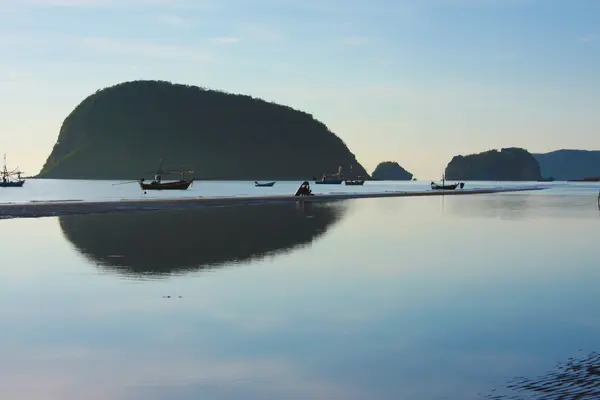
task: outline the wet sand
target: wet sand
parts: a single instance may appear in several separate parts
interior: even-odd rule
[[[80,200],[34,201],[27,203],[10,203],[0,204],[0,219],[21,218],[32,218],[67,215],[143,211],[170,210],[205,207],[218,207],[288,202],[329,202],[349,199],[370,198],[401,197],[483,194],[540,190],[546,189],[539,187],[529,187],[525,188],[505,188],[441,190],[413,191],[392,191],[376,193],[326,194],[297,197],[292,195],[286,196],[248,196],[226,197],[206,197],[171,199],[126,199],[114,201],[107,201],[93,202]]]

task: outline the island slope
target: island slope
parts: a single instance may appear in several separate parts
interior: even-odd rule
[[[371,175],[373,180],[412,180],[413,174],[407,171],[396,162],[388,161],[383,162],[379,163]]]
[[[540,166],[542,174],[546,177],[552,177],[558,180],[564,181],[569,180],[581,180],[587,178],[600,177],[600,151],[561,149],[549,153],[533,154]]]
[[[453,157],[445,170],[446,180],[471,180],[494,181],[537,181],[542,179],[539,163],[526,149],[514,148],[504,148],[499,151],[495,149],[476,154],[464,156],[460,155]]]
[[[247,96],[160,81],[130,81],[100,90],[83,100],[63,122],[57,141],[38,178],[100,179],[129,179],[150,178],[161,157],[164,161],[164,169],[178,169],[182,167],[195,170],[197,179],[210,178],[247,180],[278,179],[299,180],[337,171],[339,165],[360,175],[369,176],[341,139],[311,115],[288,107]]]

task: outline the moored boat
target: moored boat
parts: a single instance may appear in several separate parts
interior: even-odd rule
[[[277,182],[275,181],[263,183],[260,183],[256,181],[255,182],[255,186],[258,187],[272,187]]]
[[[454,190],[458,187],[460,186],[461,190],[464,186],[464,182],[457,183],[453,184],[446,184],[445,179],[445,175],[446,174],[442,175],[442,183],[441,185],[434,182],[431,182],[431,189],[434,190]]]
[[[435,184],[433,181],[431,184],[431,189],[436,190],[454,190],[458,187],[458,183],[454,184],[444,185]]]
[[[360,178],[359,179],[355,179],[345,180],[345,185],[356,186],[360,186],[364,185],[365,181],[364,179]]]
[[[189,180],[171,181],[164,182],[155,180],[148,183],[144,183],[144,179],[140,179],[140,186],[142,190],[187,190],[192,183],[193,179]]]
[[[323,175],[320,181],[315,178],[313,178],[315,182],[313,183],[318,184],[340,184],[344,182],[344,175],[342,171],[342,166],[340,166],[339,165],[338,172],[329,176],[328,176],[324,174]]]
[[[22,172],[17,168],[11,171],[7,170],[6,159],[6,153],[4,156],[4,164],[0,174],[2,178],[0,182],[0,187],[23,187],[25,180],[21,178]],[[16,176],[18,180],[11,180],[11,176]]]
[[[364,185],[365,181],[365,178],[362,176],[357,176],[354,178],[346,179],[345,181],[345,185],[357,186],[361,186]],[[352,176],[352,165],[350,165],[350,173]]]
[[[315,180],[314,184],[340,184],[344,182],[344,180],[342,179],[323,179],[321,180]]]
[[[186,190],[190,187],[194,180],[194,176],[190,179],[185,179],[185,171],[183,167],[178,171],[181,175],[181,179],[177,181],[162,181],[162,174],[168,174],[176,172],[174,171],[162,171],[162,158],[159,162],[159,167],[155,174],[153,182],[146,183],[143,178],[139,180],[139,184],[142,190]],[[192,173],[194,171],[186,171]]]

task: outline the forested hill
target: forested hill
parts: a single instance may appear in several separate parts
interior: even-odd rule
[[[509,181],[536,181],[542,179],[539,165],[536,159],[527,150],[520,148],[504,148],[499,151],[495,149],[476,154],[472,154],[464,156],[459,155],[452,158],[445,171],[446,179],[453,180]]]
[[[600,177],[600,151],[563,149],[547,153],[537,154],[532,154],[539,162],[542,173],[545,177],[552,177],[558,180],[571,180],[588,178],[593,177]]]
[[[162,158],[166,169],[186,168],[195,170],[197,179],[214,178],[247,180],[284,179],[299,180],[336,172],[340,165],[358,175],[369,176],[341,139],[328,129],[326,125],[304,112],[249,96],[160,81],[131,81],[100,90],[83,100],[64,120],[55,145],[39,175],[44,178],[101,179],[137,179],[151,176],[150,172],[158,166],[158,160]]]

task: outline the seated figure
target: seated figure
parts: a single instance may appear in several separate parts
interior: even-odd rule
[[[296,196],[311,196],[313,195],[309,185],[308,181],[304,181],[300,186],[297,191],[295,195]]]

